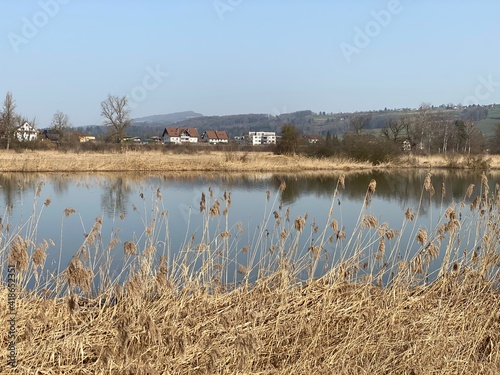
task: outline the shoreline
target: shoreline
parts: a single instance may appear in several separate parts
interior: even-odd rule
[[[299,155],[292,156],[276,155],[270,152],[215,151],[201,152],[194,152],[189,154],[158,151],[90,152],[75,153],[71,152],[47,151],[9,151],[1,150],[0,155],[0,172],[290,172],[318,172],[387,169],[441,168],[463,170],[493,170],[500,169],[500,156],[494,155],[481,155],[477,156],[459,155],[438,155],[426,156],[404,155],[392,162],[376,165],[366,162],[359,162],[340,157],[318,159]]]

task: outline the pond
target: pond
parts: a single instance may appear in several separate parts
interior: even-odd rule
[[[28,277],[24,281],[29,287],[51,279],[65,269],[76,253],[103,281],[102,267],[111,270],[108,279],[118,280],[133,268],[134,260],[144,254],[153,253],[154,262],[163,262],[171,272],[183,272],[178,264],[185,264],[184,270],[199,271],[209,263],[213,269],[201,277],[217,278],[222,284],[255,278],[273,270],[285,258],[290,262],[297,278],[319,277],[337,263],[346,260],[355,253],[360,264],[369,273],[376,272],[399,259],[409,259],[431,243],[441,248],[424,276],[434,275],[445,255],[446,241],[442,233],[438,239],[438,226],[449,221],[448,207],[454,207],[453,216],[472,227],[479,218],[468,208],[484,190],[486,176],[490,193],[494,194],[500,174],[490,173],[483,177],[479,172],[428,170],[342,172],[326,174],[286,174],[264,173],[242,174],[159,174],[155,175],[127,174],[1,174],[0,179],[0,244],[2,269],[5,274],[8,252],[18,235],[27,241],[30,257],[45,239],[47,246],[42,272],[30,265],[37,275]],[[480,235],[471,228],[468,237],[453,240],[464,252],[473,249],[480,243]],[[376,181],[373,194],[367,191],[372,180]],[[390,271],[382,274],[386,283],[390,278]],[[474,183],[472,194],[466,190]]]

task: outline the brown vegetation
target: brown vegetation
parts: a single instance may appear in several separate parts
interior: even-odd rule
[[[120,171],[149,171],[176,172],[185,171],[242,172],[246,171],[291,172],[366,169],[374,168],[370,162],[361,162],[342,157],[320,158],[315,158],[299,155],[290,156],[282,155],[275,155],[271,152],[215,151],[206,150],[202,152],[180,153],[155,151],[92,152],[80,153],[49,151],[34,151],[10,152],[0,150],[0,172],[74,172],[99,171],[103,172]],[[487,169],[500,169],[500,156],[466,156],[462,155],[452,156],[437,155],[431,156],[419,156],[403,155],[389,162],[378,164],[376,168],[417,168],[428,167],[436,168]]]
[[[99,216],[80,249],[60,276],[51,276],[35,290],[28,290],[25,283],[45,261],[33,238],[23,239],[1,230],[0,256],[17,266],[17,369],[7,367],[7,329],[0,330],[0,340],[4,343],[0,358],[1,373],[162,374],[385,374],[471,373],[495,374],[500,372],[500,251],[500,190],[487,191],[487,180],[484,174],[478,195],[471,206],[465,201],[447,208],[435,229],[418,228],[414,235],[417,252],[405,254],[401,234],[406,230],[415,231],[411,224],[420,211],[402,213],[403,223],[400,229],[390,229],[367,210],[372,195],[376,193],[376,180],[370,181],[357,223],[350,236],[343,231],[341,218],[336,218],[335,205],[337,192],[345,183],[342,175],[333,193],[329,217],[322,229],[306,215],[290,220],[279,203],[279,191],[266,216],[277,227],[265,241],[263,232],[252,246],[235,249],[230,239],[243,230],[241,224],[231,228],[226,220],[231,204],[230,193],[215,199],[210,191],[202,196],[199,210],[205,214],[203,235],[195,241],[194,236],[176,256],[161,255],[155,232],[167,215],[161,209],[161,192],[157,194],[156,216],[145,227],[146,245],[140,248],[136,243],[124,243],[124,255],[134,259],[123,273],[129,276],[123,280],[111,280],[106,255],[101,263],[94,261],[116,246],[118,240],[104,246],[100,232],[103,219]],[[3,285],[0,294],[0,325],[8,327],[8,291]],[[298,247],[299,236],[307,236],[307,227],[318,238],[304,254]],[[428,175],[422,186],[424,194],[431,194],[432,176]],[[208,233],[209,223],[220,219],[220,226],[215,233]],[[315,271],[323,257],[325,264],[321,277],[315,277]],[[442,260],[436,272],[431,272],[431,263],[440,255]],[[263,244],[273,243],[267,254],[258,255]],[[102,284],[97,288],[91,281],[98,274]],[[333,248],[334,259],[328,258],[327,247]]]

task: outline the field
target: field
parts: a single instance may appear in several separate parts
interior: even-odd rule
[[[262,250],[264,232],[249,247],[241,249],[232,247],[231,235],[243,228],[228,226],[227,216],[231,214],[231,196],[226,194],[220,202],[208,192],[199,200],[206,230],[212,220],[220,220],[221,225],[215,233],[204,232],[201,239],[189,241],[178,255],[162,254],[161,245],[167,240],[157,238],[156,230],[168,221],[162,207],[161,191],[157,193],[155,215],[145,219],[143,235],[149,240],[143,249],[130,242],[120,244],[130,261],[121,273],[127,277],[121,282],[106,267],[117,242],[105,243],[100,233],[102,222],[99,217],[67,267],[56,275],[44,272],[47,244],[36,239],[36,226],[43,216],[38,208],[26,226],[31,234],[24,238],[17,236],[15,228],[0,228],[0,257],[4,274],[8,264],[13,267],[10,289],[3,283],[0,292],[1,349],[0,368],[4,374],[358,374],[496,374],[500,373],[500,251],[500,186],[490,192],[485,174],[479,187],[470,187],[463,201],[447,208],[436,228],[414,228],[412,224],[419,211],[401,213],[405,218],[399,229],[388,228],[369,211],[370,198],[376,191],[376,180],[371,181],[360,209],[358,223],[351,233],[345,233],[335,211],[337,190],[345,188],[345,177],[341,176],[333,193],[328,221],[312,225],[307,217],[291,218],[277,206],[284,184],[271,196],[265,217],[279,229],[266,240],[276,245]],[[303,270],[313,275],[326,246],[333,249],[336,259],[320,278],[298,278]],[[415,230],[413,238],[421,249],[411,256],[403,251],[408,244],[401,243],[402,232]],[[298,237],[314,235],[316,239],[305,256],[297,256]],[[16,368],[9,366],[9,328],[14,327]],[[422,184],[422,200],[435,192],[430,173]],[[429,272],[431,262],[438,258],[443,260],[435,273]],[[26,289],[28,280],[35,280],[35,290]],[[229,282],[228,275],[238,274],[239,282]],[[248,261],[243,264],[236,261],[241,252]],[[93,281],[98,275],[102,284],[96,287]],[[10,320],[12,308],[16,313],[13,324]]]
[[[345,158],[326,158],[320,159],[297,155],[293,156],[275,155],[269,152],[257,152],[207,151],[187,153],[177,153],[157,151],[93,152],[80,153],[49,151],[37,151],[9,152],[0,150],[0,172],[117,172],[121,171],[156,172],[263,172],[294,172],[371,169],[375,168],[371,163],[358,162]],[[407,154],[389,163],[379,164],[376,168],[429,168],[500,169],[500,156],[493,155],[473,156],[448,155],[414,156]]]
[[[500,122],[500,106],[496,106],[495,108],[489,109],[488,118],[485,119],[479,122],[478,122],[477,126],[479,130],[480,130],[484,133],[486,137],[491,137],[494,135],[495,129],[495,125]]]

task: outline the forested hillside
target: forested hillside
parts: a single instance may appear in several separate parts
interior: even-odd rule
[[[133,120],[131,125],[127,130],[128,136],[136,136],[144,138],[161,135],[165,127],[196,128],[201,132],[208,130],[225,130],[231,138],[245,134],[251,131],[279,131],[284,124],[293,124],[304,134],[314,134],[324,136],[328,134],[340,136],[350,130],[368,132],[381,131],[404,117],[427,118],[439,116],[444,117],[451,121],[471,121],[475,123],[477,128],[487,136],[493,136],[495,123],[500,121],[500,105],[474,106],[459,108],[452,105],[443,105],[438,107],[430,106],[423,106],[418,109],[405,108],[401,109],[386,109],[382,110],[351,113],[328,113],[321,111],[317,113],[307,110],[277,115],[261,114],[245,114],[218,116],[204,116],[195,112],[182,112],[184,119],[180,121],[171,121],[180,116],[167,115],[151,116]],[[101,126],[87,126],[78,128],[79,131],[97,136],[104,136],[107,129]]]

